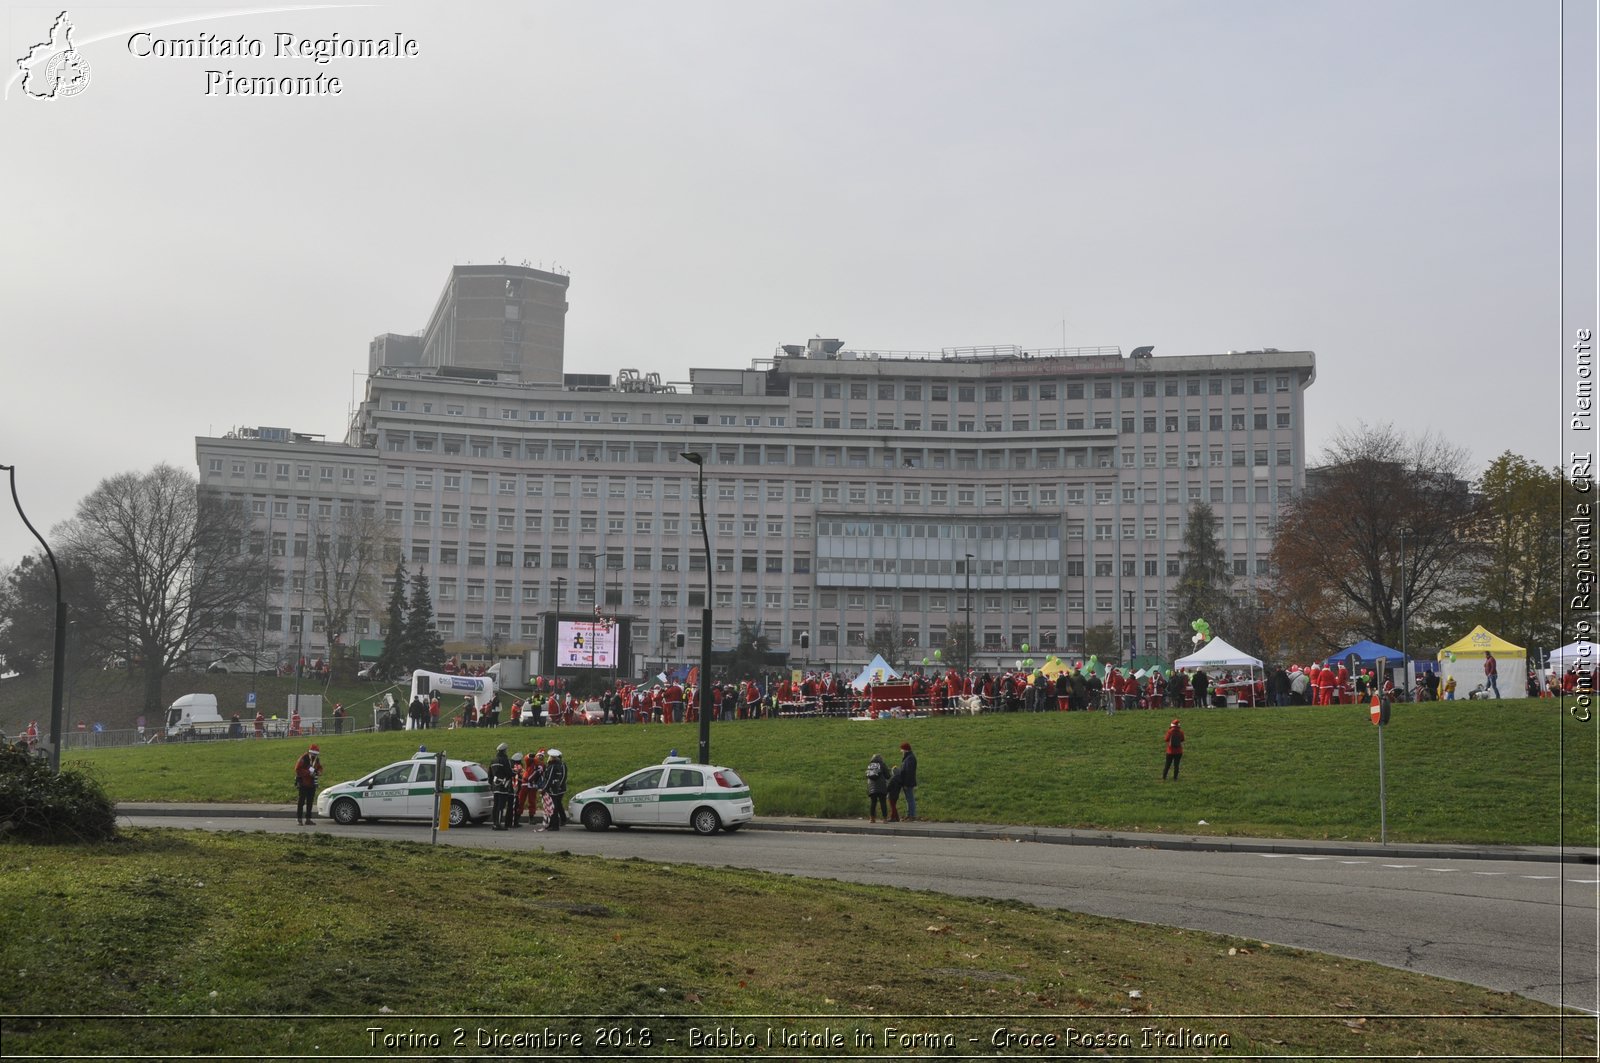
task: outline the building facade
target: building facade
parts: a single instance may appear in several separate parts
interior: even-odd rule
[[[1148,349],[949,349],[937,352],[865,352],[821,339],[736,368],[693,369],[686,385],[665,385],[624,369],[615,378],[512,373],[465,376],[428,365],[377,365],[344,444],[263,428],[196,440],[201,482],[246,499],[280,575],[262,610],[266,642],[284,653],[325,654],[329,636],[317,615],[311,543],[325,522],[347,512],[380,518],[390,554],[429,581],[442,635],[450,652],[511,654],[536,648],[542,615],[557,610],[633,617],[634,675],[648,662],[679,660],[678,631],[695,654],[709,577],[716,647],[731,647],[742,624],[756,627],[801,664],[860,668],[874,632],[893,636],[913,663],[943,648],[953,628],[970,622],[985,667],[1025,655],[1081,652],[1087,628],[1110,624],[1125,647],[1167,655],[1188,650],[1188,619],[1169,615],[1188,509],[1208,502],[1240,585],[1270,581],[1270,529],[1279,502],[1304,487],[1304,396],[1316,373],[1313,353],[1270,350],[1155,358]],[[711,558],[701,544],[696,469],[681,453],[702,454]],[[358,611],[345,641],[377,635],[378,609]]]
[[[527,382],[560,383],[563,371],[565,318],[568,308],[566,296],[569,279],[566,275],[502,262],[494,265],[454,265],[420,339],[420,364],[436,368],[451,367],[492,371],[504,378]]]

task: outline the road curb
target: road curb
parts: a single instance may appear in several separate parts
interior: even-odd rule
[[[1600,864],[1600,850],[1549,846],[1485,846],[1411,843],[1387,844],[1360,842],[1099,831],[1061,828],[906,821],[875,824],[863,821],[768,817],[754,819],[744,829],[758,831],[876,835],[887,837],[947,838],[1182,851],[1256,853],[1302,857],[1383,857],[1399,859],[1463,859]],[[232,804],[189,804],[134,802],[116,805],[118,817],[292,818],[294,805]]]

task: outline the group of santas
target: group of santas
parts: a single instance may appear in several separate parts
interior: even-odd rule
[[[1313,663],[1303,670],[1297,665],[1291,666],[1289,673],[1291,690],[1296,689],[1295,677],[1303,671],[1308,681],[1308,694],[1310,703],[1316,705],[1353,704],[1360,703],[1368,696],[1376,679],[1370,669],[1353,676],[1345,664],[1336,666]],[[1394,690],[1393,677],[1387,677],[1382,692],[1392,695]]]

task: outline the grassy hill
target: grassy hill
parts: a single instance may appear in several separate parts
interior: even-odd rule
[[[712,761],[736,768],[751,783],[758,815],[866,816],[864,766],[874,751],[895,762],[901,741],[911,741],[919,757],[919,811],[926,819],[1228,835],[1375,840],[1379,837],[1377,736],[1365,705],[1268,709],[1195,709],[1182,713],[1188,742],[1181,783],[1161,781],[1166,712],[1012,714],[862,722],[828,719],[750,721],[713,724]],[[1553,699],[1432,703],[1397,707],[1384,739],[1390,840],[1596,846],[1597,736],[1595,724],[1576,721]],[[569,763],[572,793],[662,759],[672,747],[691,757],[697,751],[697,728],[686,724],[409,732],[320,737],[327,782],[350,779],[414,752],[419,741],[456,756],[488,761],[500,740],[523,752],[558,744]],[[91,770],[117,800],[293,802],[289,770],[304,742],[272,739],[99,750],[68,755],[67,764]]]

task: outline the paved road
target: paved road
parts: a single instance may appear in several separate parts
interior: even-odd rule
[[[1209,931],[1362,959],[1593,1011],[1597,1010],[1597,911],[1600,907],[1600,866],[1551,850],[1426,846],[1388,847],[1340,843],[1255,843],[1233,838],[1233,851],[1210,851],[1206,840],[1112,836],[1057,837],[1071,834],[925,823],[892,834],[851,823],[765,821],[751,830],[707,838],[674,831],[585,832],[495,832],[479,827],[440,833],[444,843],[496,848],[563,849],[582,854],[745,868],[982,897],[1006,898],[1096,915]],[[293,833],[320,830],[361,837],[427,839],[426,825],[380,824],[298,826],[279,809],[264,815],[243,808],[211,811],[123,807],[131,822],[202,829],[243,829]],[[1072,844],[1040,844],[1022,840],[1032,835]],[[1138,847],[1150,839],[1166,848]]]

